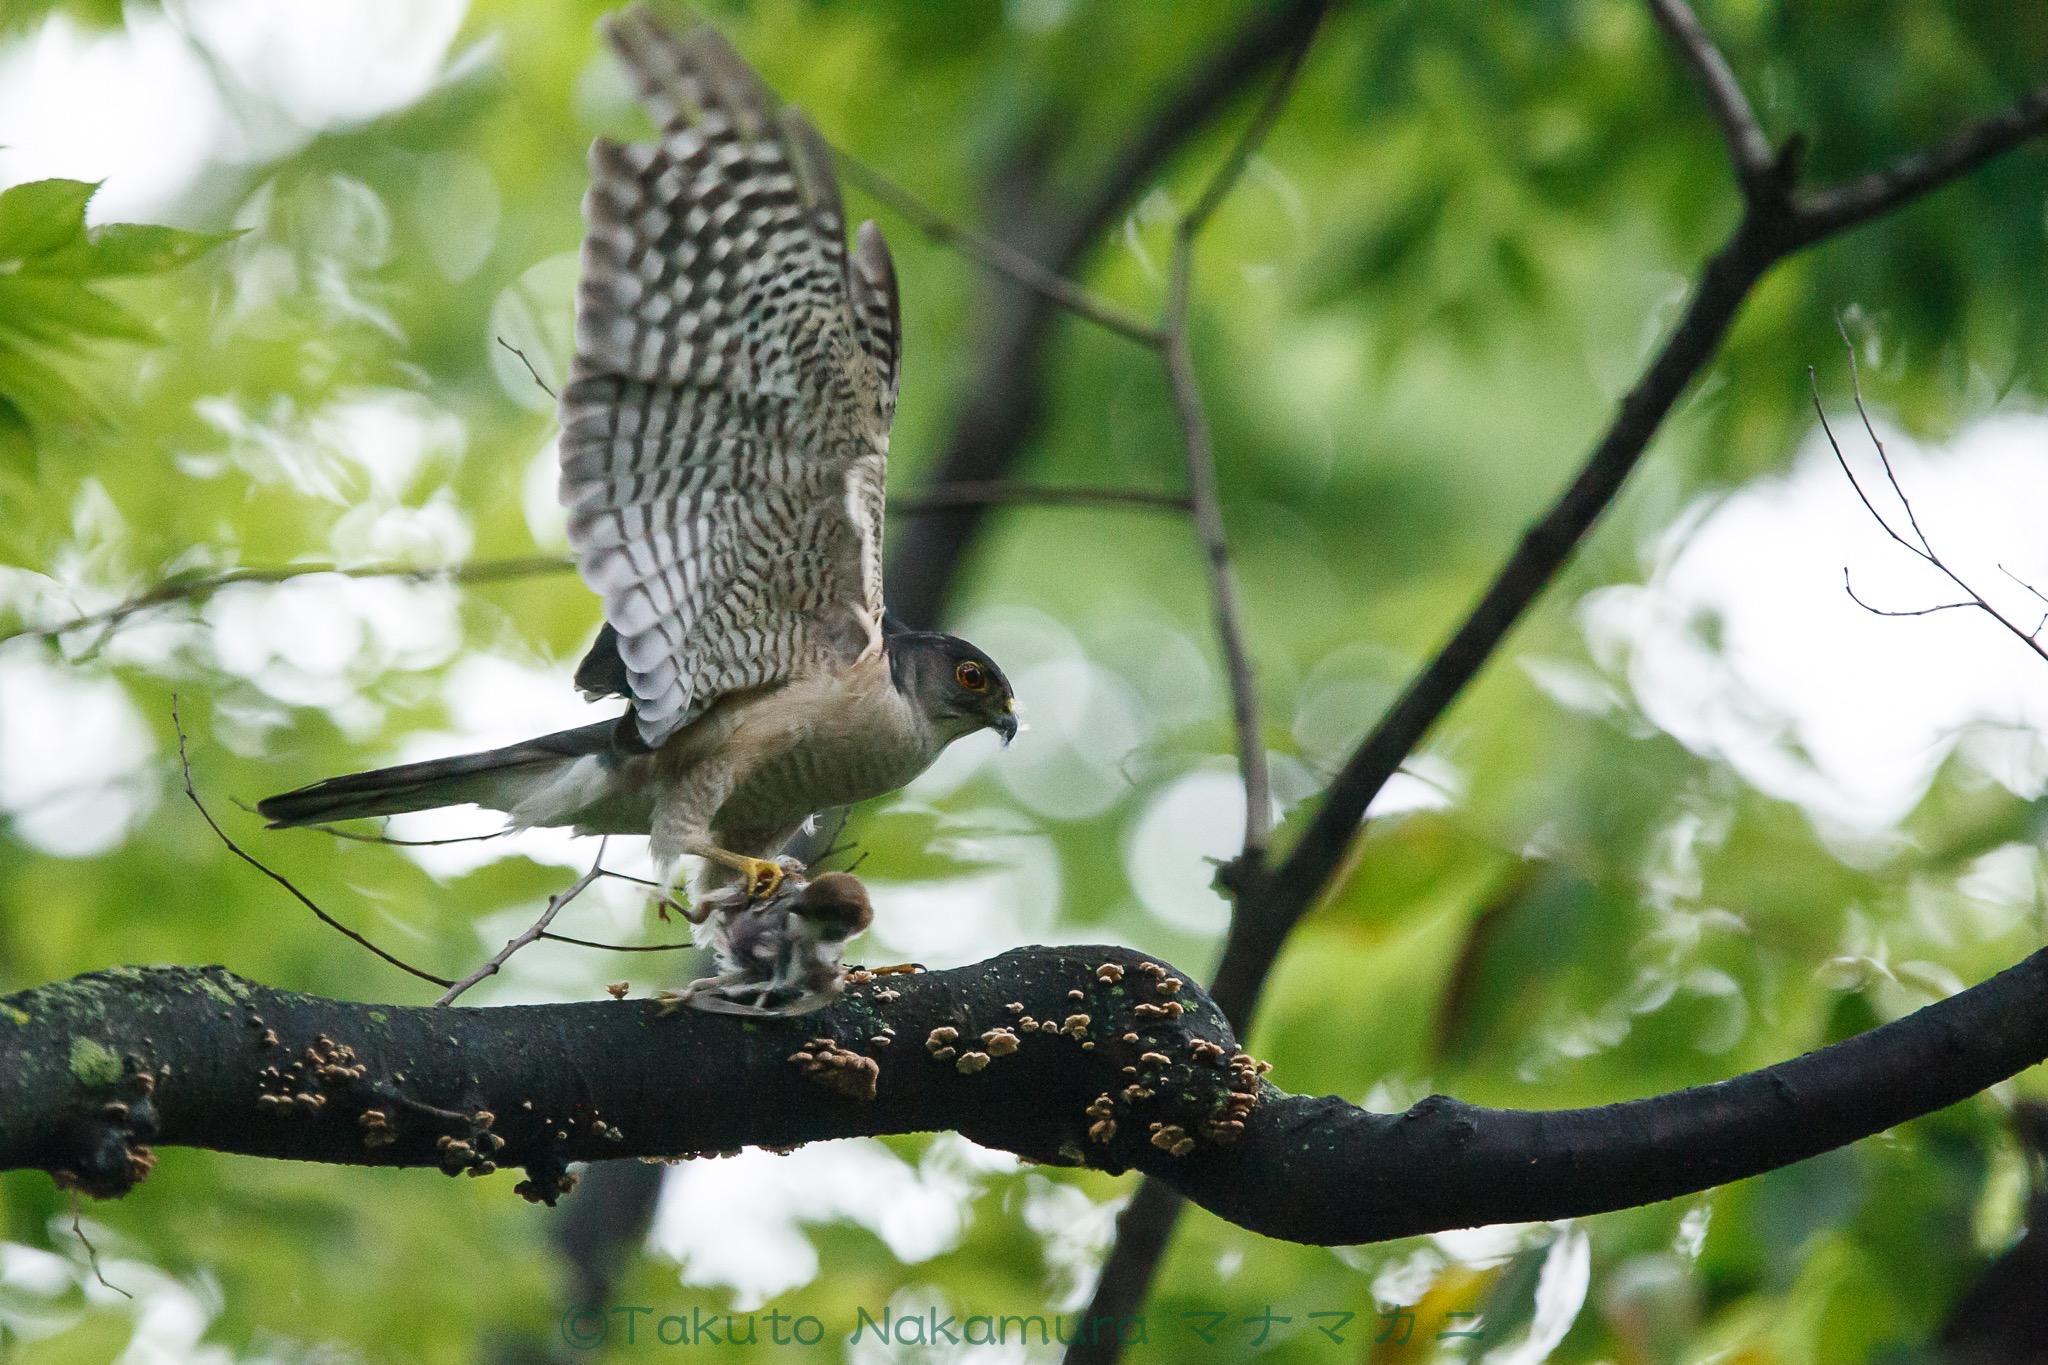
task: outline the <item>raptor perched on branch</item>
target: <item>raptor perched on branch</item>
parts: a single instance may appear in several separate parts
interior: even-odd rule
[[[769,896],[783,875],[773,856],[813,811],[879,796],[912,780],[953,740],[986,727],[1013,738],[1017,727],[1010,684],[989,656],[955,636],[902,630],[884,617],[881,550],[886,456],[899,379],[899,313],[893,264],[878,227],[864,222],[850,253],[828,147],[799,111],[781,107],[740,56],[706,25],[676,35],[638,4],[604,21],[603,29],[661,133],[654,144],[593,144],[572,372],[560,397],[562,496],[582,578],[603,599],[604,625],[576,680],[587,697],[624,696],[623,716],[492,751],[339,777],[265,800],[258,808],[276,826],[305,825],[468,803],[506,812],[515,827],[570,826],[587,833],[647,833],[664,868],[686,853],[740,876],[753,897]]]

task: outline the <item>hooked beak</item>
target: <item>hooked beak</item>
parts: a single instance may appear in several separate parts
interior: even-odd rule
[[[1003,710],[990,721],[990,726],[998,732],[1006,746],[1014,740],[1019,730],[1019,722],[1015,712],[1015,699],[1006,700]]]

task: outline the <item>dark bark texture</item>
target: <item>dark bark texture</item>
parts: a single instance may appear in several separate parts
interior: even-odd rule
[[[1956,1102],[2048,1056],[2048,951],[1908,1018],[1802,1057],[1716,1084],[1611,1106],[1561,1111],[1489,1110],[1435,1095],[1401,1114],[1373,1114],[1337,1099],[1290,1096],[1264,1081],[1207,995],[1166,966],[1121,948],[1038,947],[951,971],[858,980],[832,1008],[799,1018],[750,1020],[634,1001],[473,1009],[352,1004],[258,986],[218,968],[127,968],[81,976],[0,1000],[0,1169],[36,1167],[94,1195],[117,1196],[149,1173],[152,1142],[309,1161],[435,1167],[454,1174],[525,1168],[524,1193],[549,1203],[567,1188],[568,1163],[630,1157],[671,1157],[844,1136],[949,1129],[1039,1162],[1146,1171],[1219,1216],[1268,1236],[1307,1243],[1348,1244],[1491,1222],[1566,1218],[1675,1197],[1798,1161]]]

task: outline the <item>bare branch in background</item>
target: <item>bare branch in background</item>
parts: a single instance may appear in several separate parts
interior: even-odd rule
[[[431,839],[404,839],[380,833],[359,832],[328,824],[297,827],[314,831],[345,841],[400,847],[436,847],[492,841],[505,838],[517,831],[508,823],[506,827],[488,833]],[[254,813],[254,807],[237,801],[244,809]]]
[[[143,591],[107,609],[49,626],[22,626],[0,635],[0,646],[14,639],[32,638],[50,643],[83,630],[99,629],[105,632],[92,648],[100,648],[109,634],[135,615],[162,606],[203,603],[224,589],[245,584],[280,584],[306,577],[330,574],[355,579],[395,578],[415,582],[444,581],[466,586],[566,573],[576,568],[572,559],[554,556],[523,556],[431,567],[387,563],[349,566],[320,561],[273,567],[243,567],[208,575],[176,578]],[[1079,485],[1034,485],[993,481],[937,487],[923,494],[893,499],[886,508],[891,515],[910,517],[931,515],[969,506],[1120,507],[1187,512],[1192,504],[1185,495],[1147,490]]]
[[[1799,245],[1811,244],[1888,214],[1944,186],[2048,130],[2048,82],[2034,88],[2001,113],[1979,121],[1941,143],[1906,156],[1873,173],[1822,191],[1794,195]]]
[[[433,1004],[438,1007],[449,1005],[476,984],[499,971],[505,962],[522,949],[545,936],[554,918],[605,872],[602,866],[609,839],[601,839],[596,857],[590,869],[564,890],[550,897],[541,913],[533,924],[510,940],[484,964],[455,982]]]
[[[1315,24],[1330,0],[1276,0],[1253,12],[1224,43],[1201,59],[1166,93],[1085,191],[1071,200],[1042,186],[1042,178],[1013,160],[992,179],[1004,202],[990,220],[1001,223],[1005,241],[1056,276],[1072,279],[1108,230],[1121,219],[1173,158],[1295,45],[1302,29]],[[1046,364],[1060,305],[1005,278],[991,283],[975,310],[986,322],[951,434],[937,457],[931,488],[1008,478],[1038,432],[1043,408]],[[936,626],[956,582],[958,565],[984,516],[979,503],[921,519],[893,538],[887,579],[892,608],[908,625]]]
[[[82,1225],[81,1205],[78,1190],[71,1191],[71,1230],[87,1254],[88,1264],[98,1284],[133,1301],[134,1295],[109,1282],[104,1275],[97,1248],[87,1236]]]
[[[1218,497],[1212,436],[1193,368],[1187,335],[1194,247],[1199,234],[1236,184],[1282,112],[1320,27],[1326,6],[1317,8],[1286,51],[1271,87],[1226,157],[1177,226],[1158,344],[1182,438],[1191,498],[1229,690],[1245,800],[1244,834],[1240,855],[1218,875],[1233,899],[1233,919],[1265,892],[1265,863],[1272,822],[1271,784],[1255,676],[1245,641],[1240,599]],[[1183,1200],[1172,1187],[1148,1176],[1117,1222],[1116,1236],[1098,1279],[1088,1314],[1095,1321],[1132,1314],[1143,1302],[1172,1235]],[[1069,1345],[1065,1365],[1107,1365],[1121,1356],[1123,1344],[1117,1334],[1094,1334]]]
[[[1244,639],[1240,600],[1217,498],[1211,435],[1194,376],[1186,338],[1186,315],[1191,241],[1185,238],[1175,247],[1170,298],[1164,325],[1166,340],[1162,355],[1172,389],[1175,413],[1181,429],[1198,536],[1209,581],[1209,592],[1229,688],[1246,803],[1245,832],[1236,874],[1257,878],[1271,833],[1271,788],[1254,675]]]
[[[1032,290],[1071,313],[1149,347],[1160,344],[1157,329],[1123,307],[1100,299],[1010,244],[954,224],[858,158],[835,145],[832,152],[842,177],[910,222],[931,241],[950,248]]]
[[[1183,494],[1147,490],[1077,485],[1037,485],[999,482],[942,484],[922,493],[891,499],[886,510],[898,516],[920,516],[964,506],[1098,507],[1148,509],[1186,513],[1193,510],[1192,499]]]
[[[498,345],[520,360],[537,386],[551,399],[557,399],[556,391],[541,377],[533,363],[522,349],[513,345],[500,335],[496,340]]]
[[[1245,642],[1240,599],[1218,500],[1212,435],[1193,369],[1187,336],[1193,253],[1197,237],[1241,176],[1283,109],[1320,26],[1323,11],[1319,8],[1287,51],[1277,75],[1260,106],[1177,229],[1170,268],[1167,298],[1159,330],[1161,352],[1182,437],[1191,499],[1232,700],[1232,711],[1246,801],[1245,832],[1236,874],[1255,881],[1262,871],[1271,831],[1271,788],[1254,674]]]
[[[572,561],[557,556],[530,556],[433,567],[392,564],[349,566],[315,562],[276,567],[243,567],[203,576],[175,578],[133,596],[112,607],[48,627],[23,626],[0,636],[0,645],[21,637],[51,642],[80,630],[103,628],[110,632],[138,613],[161,606],[182,603],[203,603],[221,590],[241,584],[277,584],[309,576],[329,574],[358,579],[397,578],[416,582],[445,581],[466,585],[511,580],[566,572],[574,568]]]
[[[1778,184],[1779,156],[1775,153],[1730,65],[1685,0],[1648,0],[1652,14],[1692,73],[1721,132],[1730,160],[1746,197],[1767,197]]]
[[[1875,450],[1887,483],[1904,511],[1912,537],[1903,534],[1878,510],[1845,456],[1823,409],[1814,373],[1809,366],[1809,384],[1814,408],[1836,461],[1867,512],[1895,543],[1935,570],[1966,595],[1966,600],[1916,609],[1882,609],[1862,600],[1856,593],[1844,567],[1845,590],[1854,603],[1873,614],[1890,617],[1924,616],[1952,610],[1973,608],[1984,612],[2046,662],[2048,651],[2039,638],[2048,616],[2030,632],[1998,609],[1948,565],[1931,544],[1894,469],[1865,407],[1854,348],[1844,333],[1855,404],[1861,423]],[[2047,600],[2038,590],[2000,566],[2002,572],[2038,599]]]
[[[173,696],[171,711],[176,736],[185,794],[208,826],[234,856],[256,869],[284,889],[324,923],[386,962],[413,976],[438,986],[449,987],[453,982],[418,968],[382,948],[360,933],[337,920],[281,874],[273,870],[244,849],[232,839],[209,812],[196,791],[177,699]]]

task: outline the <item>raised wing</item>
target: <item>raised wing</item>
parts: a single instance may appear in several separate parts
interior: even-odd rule
[[[897,377],[898,317],[893,269],[879,231],[865,223],[850,257],[829,150],[799,112],[781,109],[744,61],[708,26],[675,36],[637,4],[602,23],[662,134],[656,145],[594,144],[577,312],[577,354],[561,398],[562,496],[582,577],[601,596],[618,666],[592,659],[581,673],[629,691],[642,739],[656,746],[722,694],[847,662],[880,640],[883,483]]]

